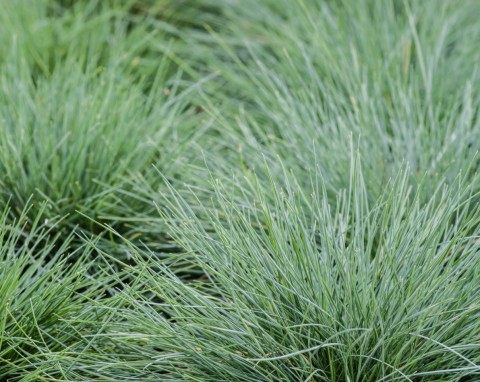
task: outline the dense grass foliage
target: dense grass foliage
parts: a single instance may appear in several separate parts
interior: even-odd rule
[[[321,0],[181,0],[2,0],[0,16],[0,340],[0,381],[324,381],[337,382],[414,381],[472,382],[480,379],[480,212],[479,207],[480,89],[480,3],[475,0]]]
[[[479,206],[470,187],[440,188],[424,206],[408,192],[407,173],[401,174],[371,206],[361,173],[355,167],[350,174],[351,186],[333,205],[323,196],[321,179],[314,183],[310,194],[299,194],[293,184],[285,190],[270,183],[270,197],[256,187],[251,191],[258,203],[247,206],[234,199],[241,190],[231,191],[220,184],[214,185],[216,200],[212,206],[202,206],[202,219],[192,209],[189,202],[177,194],[170,210],[172,232],[178,241],[204,271],[210,283],[185,284],[165,268],[160,274],[152,269],[163,268],[154,258],[151,263],[141,263],[129,270],[140,280],[127,297],[132,307],[120,313],[127,320],[113,329],[112,333],[127,355],[136,354],[141,365],[133,379],[145,380],[162,372],[163,380],[240,381],[371,381],[388,380],[443,381],[478,376],[480,356],[480,300],[479,286],[473,282],[479,276]],[[113,364],[109,369],[113,379],[121,379],[124,374]],[[301,199],[308,199],[309,208],[302,207]]]
[[[93,247],[84,247],[72,252],[70,245],[72,237],[65,238],[60,242],[58,237],[51,235],[52,229],[42,226],[42,213],[46,206],[43,202],[39,216],[32,221],[26,218],[29,211],[23,211],[14,223],[9,223],[9,210],[5,208],[0,218],[0,377],[2,381],[16,380],[18,376],[26,380],[34,380],[42,373],[42,369],[49,366],[54,360],[50,355],[55,352],[67,352],[83,343],[83,336],[87,333],[94,331],[101,321],[100,310],[92,309],[96,299],[102,296],[109,285],[109,280],[91,273],[88,259]],[[74,264],[68,264],[71,257],[75,258]]]
[[[138,234],[135,228],[124,224],[137,214],[157,212],[150,203],[136,201],[126,196],[136,178],[147,178],[147,185],[157,191],[158,177],[148,175],[153,172],[152,165],[174,177],[180,172],[181,162],[189,161],[188,143],[201,135],[202,128],[195,128],[198,118],[185,96],[190,90],[183,86],[183,95],[179,90],[180,74],[168,78],[170,65],[165,55],[157,57],[154,68],[147,63],[145,72],[137,68],[144,65],[144,58],[136,55],[151,37],[145,32],[139,36],[126,36],[128,17],[112,16],[119,12],[111,8],[91,21],[95,26],[87,30],[81,18],[89,19],[88,7],[84,5],[83,13],[75,9],[60,17],[35,21],[53,29],[58,22],[59,31],[49,31],[52,46],[39,48],[42,53],[35,54],[35,43],[48,43],[49,37],[28,32],[16,27],[27,36],[19,36],[6,32],[1,35],[12,43],[7,53],[10,58],[3,63],[1,74],[0,141],[1,205],[8,204],[18,214],[26,208],[28,200],[35,205],[29,210],[31,218],[37,215],[39,203],[44,200],[48,202],[44,212],[45,218],[52,222],[62,220],[55,228],[67,236],[76,225],[91,234],[102,231],[96,221],[109,223],[127,235]],[[34,9],[12,6],[6,10],[12,13],[10,23],[5,23],[7,29],[20,17],[45,15],[44,2],[35,3]],[[72,41],[65,41],[65,51],[60,43],[56,43],[57,34],[71,34]]]
[[[287,1],[240,2],[224,7],[230,18],[227,31],[215,32],[212,38],[220,48],[212,51],[208,65],[216,69],[222,88],[232,96],[226,99],[218,90],[207,101],[216,118],[219,130],[231,132],[230,139],[221,138],[221,143],[242,151],[241,160],[254,168],[258,162],[258,147],[262,147],[261,155],[272,155],[272,163],[279,155],[285,166],[305,173],[304,178],[308,180],[308,173],[315,164],[320,165],[326,183],[334,198],[337,190],[348,185],[349,141],[351,137],[362,154],[362,162],[368,178],[369,197],[376,198],[385,182],[397,172],[405,161],[412,167],[411,180],[413,185],[427,174],[426,185],[433,191],[442,179],[453,180],[479,149],[478,88],[480,79],[476,65],[465,64],[480,62],[478,50],[465,47],[473,47],[480,38],[477,19],[471,16],[480,11],[478,2],[437,2],[433,1],[405,3],[390,1],[303,2]],[[225,36],[242,36],[241,41],[230,43]]]

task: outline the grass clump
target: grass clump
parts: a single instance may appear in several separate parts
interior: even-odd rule
[[[55,362],[51,354],[60,353],[65,355],[81,344],[86,333],[95,331],[100,322],[101,313],[93,308],[96,300],[103,295],[108,285],[108,281],[92,274],[86,260],[92,248],[80,248],[75,251],[71,249],[71,236],[61,241],[50,235],[50,229],[41,226],[42,215],[32,221],[28,220],[26,211],[13,223],[7,218],[10,212],[6,208],[0,217],[0,381],[26,381],[35,380],[44,370],[48,370]],[[68,259],[75,258],[75,264],[68,264]],[[32,224],[27,231],[24,226]],[[88,350],[84,345],[83,350]]]
[[[412,169],[410,183],[417,184],[427,174],[424,186],[433,192],[440,180],[452,181],[466,167],[479,148],[478,96],[474,90],[479,82],[477,67],[464,64],[478,62],[478,52],[471,48],[480,35],[480,28],[472,15],[478,13],[478,3],[446,1],[439,4],[432,2],[372,1],[307,2],[286,0],[258,2],[230,2],[223,7],[228,21],[223,28],[214,28],[199,61],[219,75],[205,89],[205,106],[215,118],[215,125],[220,133],[217,146],[226,148],[236,165],[254,168],[258,175],[262,170],[258,153],[269,158],[270,169],[281,179],[282,168],[276,163],[279,156],[284,165],[296,171],[308,182],[310,169],[320,165],[327,188],[335,200],[338,189],[348,187],[349,144],[352,138],[361,152],[369,194],[375,201],[384,185],[407,161]]]
[[[273,196],[256,186],[250,189],[256,201],[246,205],[241,186],[234,190],[219,183],[214,184],[215,200],[211,206],[199,206],[200,213],[175,191],[169,214],[171,227],[177,241],[208,276],[204,282],[185,283],[153,258],[150,262],[143,260],[128,270],[137,281],[124,296],[130,308],[119,312],[124,322],[114,326],[109,336],[118,346],[117,354],[126,354],[122,368],[118,368],[118,360],[102,369],[106,377],[118,380],[290,381],[473,381],[480,374],[479,321],[478,259],[479,215],[476,193],[461,180],[453,187],[440,187],[425,206],[420,203],[421,194],[413,195],[407,183],[408,172],[403,172],[387,188],[378,200],[370,204],[361,169],[355,165],[350,173],[350,186],[333,205],[325,195],[321,177],[315,178],[309,193],[300,188],[290,175],[285,190],[272,182],[268,190]],[[135,370],[127,370],[129,362],[136,365]]]
[[[74,50],[61,59],[59,64],[46,74],[35,73],[22,51],[12,49],[13,61],[4,63],[0,77],[1,119],[0,160],[0,206],[8,204],[17,216],[26,208],[28,200],[34,204],[27,215],[32,219],[37,216],[41,201],[47,201],[43,217],[66,236],[77,226],[87,234],[99,234],[103,229],[95,222],[109,223],[128,237],[139,233],[125,221],[135,220],[135,214],[145,214],[155,210],[152,204],[127,197],[132,185],[141,177],[152,190],[160,183],[156,176],[148,176],[154,172],[152,165],[173,176],[180,174],[181,163],[187,161],[189,144],[201,135],[202,130],[193,128],[198,118],[185,93],[181,94],[174,80],[180,81],[181,73],[172,79],[168,78],[169,66],[166,56],[159,59],[153,80],[150,72],[142,77],[132,77],[123,59],[110,59],[102,64],[97,44],[88,42],[79,61],[80,52]],[[142,65],[139,60],[127,63],[131,66]],[[123,55],[130,55],[132,51],[125,51]],[[102,37],[107,42],[108,35]]]

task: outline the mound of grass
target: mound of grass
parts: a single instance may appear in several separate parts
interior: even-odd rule
[[[181,121],[183,104],[173,102],[177,97],[173,89],[169,99],[160,87],[155,93],[145,95],[129,81],[125,81],[117,70],[106,68],[96,68],[85,72],[72,62],[69,66],[54,72],[51,77],[38,79],[36,83],[29,79],[28,68],[20,65],[5,71],[2,80],[2,120],[1,163],[3,199],[4,203],[11,197],[11,206],[17,211],[21,211],[33,193],[36,200],[48,200],[47,217],[70,215],[72,225],[80,218],[76,210],[95,218],[113,209],[104,190],[106,185],[110,188],[118,187],[126,177],[139,176],[139,171],[146,172],[154,162],[159,168],[166,168],[181,153],[186,141],[196,132],[189,130],[192,124],[187,111]],[[19,78],[23,78],[21,87],[17,88]],[[172,125],[174,117],[178,124]]]
[[[232,1],[224,5],[223,12],[228,21],[221,29],[215,28],[206,43],[195,64],[215,71],[218,76],[205,87],[205,108],[215,117],[215,125],[219,132],[218,146],[225,147],[236,167],[243,165],[262,173],[260,153],[268,158],[270,169],[281,178],[282,168],[276,164],[278,156],[284,165],[298,173],[308,182],[310,170],[319,164],[328,190],[335,200],[337,190],[348,186],[349,145],[352,139],[361,154],[370,197],[374,200],[382,191],[383,185],[407,162],[412,169],[410,183],[415,186],[427,175],[424,185],[432,193],[441,179],[451,181],[469,165],[479,148],[478,94],[474,89],[480,85],[477,66],[465,64],[479,62],[478,50],[472,48],[480,37],[480,27],[473,15],[480,11],[477,2],[424,2],[378,1],[373,0],[328,2],[285,1]],[[471,171],[479,169],[476,162]]]
[[[196,213],[190,202],[172,190],[175,198],[170,207],[170,223],[176,239],[207,276],[204,282],[185,283],[154,258],[150,262],[142,260],[128,270],[137,281],[123,295],[126,303],[107,338],[118,347],[100,373],[89,372],[106,380],[297,381],[473,381],[480,372],[480,309],[478,282],[479,218],[478,195],[460,179],[454,187],[440,187],[425,206],[420,203],[421,194],[411,195],[407,182],[409,172],[402,172],[375,203],[370,204],[361,169],[355,165],[350,173],[350,188],[333,204],[324,196],[322,180],[317,178],[308,194],[292,181],[285,190],[271,182],[268,193],[253,185],[254,204],[242,204],[243,189],[232,190],[218,182],[214,185],[216,200],[211,206],[198,207],[203,213]],[[304,199],[309,200],[309,207],[304,207]]]
[[[103,295],[108,287],[109,281],[90,272],[89,263],[85,261],[90,255],[93,247],[71,249],[71,236],[61,240],[57,237],[52,237],[51,230],[41,226],[43,206],[38,217],[32,221],[27,218],[28,211],[24,211],[14,224],[8,218],[10,211],[6,208],[0,217],[0,377],[1,381],[33,380],[41,374],[42,370],[49,368],[54,361],[50,354],[57,353],[66,354],[76,349],[88,350],[83,341],[83,336],[87,333],[96,331],[101,321],[101,312],[94,308],[95,301]],[[70,262],[74,257],[75,263]]]
[[[108,9],[91,19],[75,8],[59,21],[48,19],[44,21],[49,28],[58,27],[61,32],[51,32],[52,36],[65,38],[65,44],[59,46],[42,48],[42,57],[33,53],[35,40],[30,42],[30,32],[24,31],[29,36],[19,37],[24,42],[17,44],[13,35],[9,54],[11,58],[2,64],[0,95],[1,100],[0,113],[0,174],[0,205],[10,204],[12,210],[18,215],[27,207],[27,200],[34,204],[29,210],[29,218],[37,216],[42,201],[47,201],[44,218],[66,237],[76,225],[88,235],[103,232],[100,223],[107,222],[128,237],[140,234],[127,222],[135,220],[135,214],[141,215],[156,211],[150,201],[139,201],[128,197],[129,185],[139,178],[146,179],[148,187],[158,192],[158,177],[148,175],[154,172],[153,165],[173,177],[182,173],[181,165],[192,157],[187,147],[201,135],[202,129],[196,127],[198,117],[188,97],[189,90],[184,86],[183,93],[178,90],[181,79],[180,71],[170,78],[171,67],[166,56],[159,56],[155,70],[146,63],[147,68],[139,69],[147,58],[136,57],[137,51],[148,37],[147,31],[139,36],[138,29],[129,42],[126,35],[115,36],[113,26],[120,30],[127,28],[119,15],[115,24],[112,19],[120,10]],[[38,5],[32,9],[25,7],[14,10],[20,18],[21,12],[37,14]],[[82,25],[82,17],[94,24],[95,28]],[[49,39],[39,34],[38,43]],[[75,46],[63,34],[70,34]],[[55,65],[45,68],[51,60]]]

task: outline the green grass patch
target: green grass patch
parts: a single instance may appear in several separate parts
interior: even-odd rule
[[[0,330],[0,381],[137,381],[472,382],[480,379],[479,201],[480,97],[479,2],[475,0],[416,1],[406,0],[224,0],[127,0],[6,0],[0,13]]]

